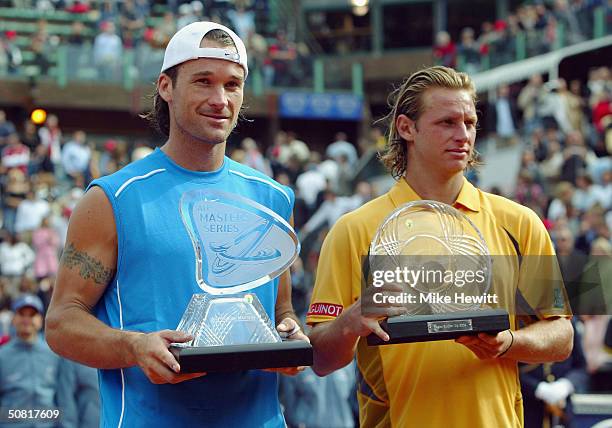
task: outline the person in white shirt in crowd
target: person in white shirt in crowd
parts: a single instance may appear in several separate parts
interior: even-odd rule
[[[598,201],[593,184],[593,181],[589,175],[582,173],[576,177],[576,188],[572,200],[572,205],[581,212],[585,212],[595,205]]]
[[[343,132],[338,132],[335,136],[335,141],[327,147],[326,156],[337,161],[341,155],[346,155],[349,165],[354,166],[358,160],[358,156],[357,151],[354,145],[347,141],[347,135]]]
[[[593,192],[598,203],[606,210],[612,209],[612,169],[609,169],[603,173],[601,177],[601,184],[593,184]]]
[[[244,40],[247,40],[250,33],[255,31],[255,15],[253,11],[247,10],[244,6],[244,4],[238,3],[235,10],[228,11],[227,15],[231,22],[233,28],[240,38]]]
[[[116,29],[115,24],[111,21],[105,21],[100,26],[103,31],[94,38],[93,53],[94,63],[98,69],[100,79],[105,80],[111,80],[119,78],[123,49],[121,38],[116,33]]]
[[[194,12],[192,5],[188,3],[184,3],[179,6],[178,10],[177,29],[178,30],[190,24],[198,21],[198,17]]]
[[[544,84],[544,95],[540,98],[539,113],[545,122],[551,123],[555,122],[558,127],[561,130],[566,134],[572,131],[572,129],[567,110],[567,106],[563,98],[559,92],[560,85],[558,81],[554,80]]]
[[[37,194],[33,191],[29,191],[26,199],[19,204],[16,215],[15,229],[18,233],[31,232],[40,227],[43,219],[50,213],[50,206],[49,202],[37,196]]]
[[[84,131],[79,130],[74,132],[72,139],[66,143],[62,149],[62,165],[65,173],[74,180],[75,179],[80,176],[86,176],[89,171],[89,166],[91,158],[91,150],[86,141],[87,137]]]
[[[316,156],[314,156],[313,161],[306,165],[304,172],[297,177],[296,182],[296,187],[298,190],[300,195],[310,210],[314,209],[318,193],[325,190],[328,182],[324,174],[319,167],[319,165],[316,161]]]
[[[568,214],[568,210],[572,205],[572,199],[575,191],[574,187],[570,182],[562,181],[555,187],[555,197],[549,206],[547,216],[548,219],[555,221],[561,218],[567,218]]]
[[[358,183],[355,190],[355,194],[351,196],[336,196],[333,190],[327,190],[325,196],[325,200],[304,226],[300,232],[301,237],[307,237],[307,235],[325,225],[332,227],[341,216],[359,207],[371,199],[373,195],[371,185],[364,181]]]
[[[21,240],[18,234],[9,234],[7,238],[0,244],[0,270],[2,274],[7,280],[5,291],[11,296],[15,298],[22,277],[32,265],[35,259],[35,254],[31,247]]]
[[[246,138],[241,141],[241,146],[244,151],[245,155],[244,160],[244,164],[261,172],[265,174],[270,177],[272,177],[272,170],[270,166],[269,162],[262,154],[259,149],[255,140],[251,138]]]

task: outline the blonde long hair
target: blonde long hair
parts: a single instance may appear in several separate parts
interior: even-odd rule
[[[387,123],[388,132],[386,145],[379,157],[382,162],[396,180],[404,176],[407,165],[407,143],[399,134],[396,128],[396,121],[399,115],[404,114],[413,121],[417,121],[423,111],[423,95],[429,88],[442,88],[460,90],[466,90],[471,96],[475,105],[477,100],[475,87],[470,77],[466,74],[444,66],[434,66],[416,72],[403,82],[401,86],[390,94],[388,101],[391,111],[379,121]],[[468,163],[469,168],[478,165],[478,154],[474,149]]]

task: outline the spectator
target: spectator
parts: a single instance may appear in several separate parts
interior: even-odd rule
[[[74,0],[74,2],[65,10],[73,14],[85,14],[91,11],[91,7],[88,0]]]
[[[20,203],[25,199],[30,188],[30,185],[25,174],[19,169],[10,169],[7,174],[7,180],[4,187],[4,192],[2,200],[3,218],[3,228],[10,233],[14,233],[17,209]]]
[[[441,31],[436,34],[434,49],[433,52],[434,59],[437,65],[443,65],[449,67],[456,67],[456,57],[457,53],[455,44],[453,43],[449,34],[445,31]]]
[[[571,397],[574,392],[585,392],[588,382],[588,378],[586,370],[586,361],[582,347],[580,331],[575,328],[573,351],[569,358],[561,362],[541,364],[520,364],[520,377],[524,408],[524,420],[525,428],[540,428],[544,426],[557,427],[552,421],[562,421],[565,428],[576,428],[571,401]]]
[[[562,131],[566,134],[571,131],[571,127],[568,115],[567,106],[559,92],[560,86],[559,81],[549,81],[544,86],[544,91],[540,99],[539,97],[538,112],[541,117],[545,127],[549,127],[554,126]]]
[[[23,60],[22,54],[20,48],[15,44],[16,32],[14,31],[8,31],[4,33],[0,33],[0,75],[6,73],[11,74],[15,74],[18,72]]]
[[[6,145],[1,151],[2,166],[7,169],[16,168],[21,170],[22,172],[27,173],[30,157],[30,149],[25,145],[21,143],[17,134],[10,134],[6,139]]]
[[[152,39],[150,42],[153,47],[159,49],[165,49],[170,39],[177,29],[176,26],[176,22],[174,14],[170,11],[166,11],[163,16],[162,22],[154,28]]]
[[[22,277],[33,263],[35,258],[35,254],[28,244],[20,240],[18,234],[10,234],[6,240],[0,244],[0,269],[4,277],[8,279],[6,292],[11,296],[16,296],[20,282]]]
[[[245,40],[247,51],[252,53],[248,58],[249,63],[249,67],[255,70],[263,70],[264,74],[266,69],[264,67],[268,50],[268,46],[265,37],[257,33],[254,30],[250,32]]]
[[[50,204],[45,200],[39,197],[38,196],[35,191],[32,190],[27,193],[27,198],[20,203],[17,210],[15,228],[18,233],[31,232],[40,227],[44,218],[50,213]]]
[[[144,33],[145,25],[144,13],[135,4],[134,0],[125,0],[120,7],[119,20],[121,37],[123,41],[123,46],[126,48],[133,48],[137,46]]]
[[[548,210],[547,218],[553,221],[555,221],[561,218],[567,218],[572,206],[571,204],[574,193],[574,186],[568,182],[562,182],[557,185],[555,193],[556,193],[556,198],[551,203]]]
[[[51,113],[47,118],[45,125],[39,129],[39,135],[43,149],[41,166],[43,171],[52,173],[55,172],[55,168],[61,164],[61,145],[62,133],[59,125],[59,121],[57,116]]]
[[[71,31],[66,40],[66,44],[73,46],[82,46],[86,40],[86,36],[84,34],[85,30],[85,26],[82,21],[76,20],[71,24]]]
[[[117,80],[120,74],[120,70],[122,53],[122,41],[115,31],[115,24],[110,21],[106,21],[101,26],[102,32],[95,37],[93,48],[93,53],[94,63],[98,69],[99,77],[103,80]]]
[[[248,166],[257,170],[271,177],[272,175],[272,171],[270,166],[268,160],[264,158],[259,149],[256,142],[251,138],[246,138],[242,140],[241,146],[245,153],[245,157],[243,163]]]
[[[347,135],[343,132],[338,132],[335,136],[335,141],[327,147],[326,152],[326,156],[337,161],[338,161],[339,157],[343,155],[345,156],[350,166],[353,167],[355,166],[358,160],[357,150],[356,150],[355,146],[347,141]]]
[[[13,323],[16,333],[16,337],[0,349],[0,406],[4,409],[57,409],[56,398],[57,376],[60,358],[50,350],[45,341],[40,335],[43,323],[43,304],[37,296],[31,295],[24,295],[15,301],[13,308],[14,313]],[[38,418],[29,423],[20,426],[39,428],[55,426],[55,421]]]
[[[41,142],[38,133],[36,126],[31,120],[26,120],[24,123],[24,128],[23,132],[21,136],[21,142],[26,145],[29,149],[31,154],[34,154]]]
[[[231,23],[232,28],[238,35],[242,39],[247,41],[249,34],[255,31],[255,16],[254,12],[246,9],[243,3],[237,3],[235,10],[228,11],[228,17]]]
[[[6,118],[6,114],[4,110],[0,110],[0,144],[3,144],[5,139],[10,135],[16,133],[16,130],[14,124]]]
[[[539,208],[540,210],[544,208],[546,196],[542,188],[533,178],[533,173],[526,168],[525,168],[520,171],[515,192],[515,200],[522,205],[527,206],[533,209]]]
[[[59,422],[59,428],[94,428],[99,427],[100,409],[98,379],[97,370],[74,362],[70,360],[62,358],[59,363],[57,383],[57,404],[58,408],[62,409],[62,416]]]
[[[561,98],[566,106],[568,120],[571,129],[577,131],[584,133],[586,130],[584,126],[586,122],[586,118],[584,114],[585,102],[581,95],[581,82],[578,80],[572,80],[570,83],[570,90],[567,89],[567,85],[565,79],[559,79],[560,88],[559,89]]]
[[[80,130],[74,132],[72,140],[67,142],[62,149],[62,164],[64,172],[73,180],[80,179],[85,179],[86,183],[89,179],[89,166],[91,158],[91,149],[87,144],[85,132]]]
[[[34,231],[32,235],[32,244],[35,252],[34,269],[35,278],[40,281],[45,278],[54,278],[58,270],[58,259],[60,247],[60,238],[56,230],[50,227],[50,217],[48,216],[41,221],[41,226]]]
[[[531,133],[533,130],[542,125],[539,107],[545,94],[544,92],[542,76],[538,74],[534,74],[530,79],[527,85],[523,87],[518,96],[517,102],[518,106],[523,112],[523,121],[526,133]]]
[[[291,86],[293,79],[289,72],[292,62],[297,58],[297,49],[294,43],[289,41],[285,31],[279,30],[276,35],[276,39],[269,45],[268,49],[269,65],[272,67],[268,69],[266,86]]]
[[[568,0],[554,0],[554,6],[553,13],[558,23],[564,26],[566,33],[566,40],[568,44],[574,44],[585,40],[585,38],[575,14],[568,2]]]
[[[327,181],[325,175],[320,170],[317,163],[310,162],[306,167],[304,172],[297,177],[296,182],[296,187],[309,210],[314,210],[317,195],[327,187]]]
[[[100,15],[98,20],[98,24],[101,28],[107,22],[112,22],[114,23],[118,21],[118,15],[117,4],[119,3],[112,0],[104,0],[101,6]]]
[[[591,177],[583,172],[576,177],[576,190],[572,199],[573,206],[581,213],[588,210],[598,202],[598,198]]]
[[[296,162],[299,166],[300,169],[302,165],[309,161],[310,155],[310,150],[304,141],[299,140],[293,136],[289,136],[289,142],[284,148],[281,152],[279,156],[279,160],[284,166],[289,167],[292,161]]]
[[[140,141],[136,141],[134,144],[134,148],[131,154],[131,162],[137,161],[149,155],[154,151],[146,142]]]
[[[349,197],[336,196],[335,192],[329,189],[325,192],[325,200],[323,203],[304,226],[300,234],[305,237],[312,232],[317,230],[322,227],[326,227],[331,228],[342,215],[354,210],[362,205],[371,198],[371,188],[367,182],[361,182],[358,187],[358,191],[353,195]]]
[[[572,310],[577,313],[580,306],[581,291],[583,292],[581,285],[581,277],[588,260],[586,253],[576,248],[574,233],[566,226],[560,226],[553,231],[552,235],[563,279]]]
[[[515,142],[517,127],[518,129],[518,112],[513,98],[510,97],[510,91],[508,85],[503,84],[498,87],[497,93],[497,97],[494,103],[490,104],[489,111],[489,119],[493,125],[491,129],[494,129],[497,136],[501,142],[506,143]]]
[[[480,69],[481,65],[481,56],[479,47],[474,38],[474,29],[467,27],[461,31],[461,40],[457,49],[458,57],[460,58],[463,70],[469,74],[477,73]]]
[[[604,209],[608,210],[612,209],[612,170],[608,169],[602,174],[601,179],[601,184],[593,184],[593,192],[598,204]]]
[[[563,156],[564,160],[561,168],[560,179],[563,181],[567,181],[575,185],[577,176],[583,173],[589,165],[594,163],[596,158],[592,150],[586,147],[581,133],[577,131],[568,132],[566,139],[566,146],[563,151]]]
[[[51,60],[49,58],[49,52],[45,45],[45,42],[39,37],[32,38],[31,49],[34,55],[32,61],[31,60],[32,65],[36,67],[36,75],[45,76],[47,75],[52,64]]]
[[[179,30],[184,27],[190,24],[199,21],[190,3],[184,3],[179,6],[178,11],[178,15],[176,28]]]

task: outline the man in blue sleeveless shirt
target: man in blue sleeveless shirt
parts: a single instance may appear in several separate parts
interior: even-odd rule
[[[102,427],[285,427],[277,396],[277,372],[256,370],[226,374],[181,374],[179,364],[168,348],[171,343],[191,341],[190,336],[174,330],[193,293],[202,292],[195,279],[196,254],[179,208],[182,196],[203,189],[212,188],[233,193],[257,202],[291,222],[294,196],[292,191],[258,172],[235,162],[225,156],[226,139],[234,128],[242,105],[244,83],[248,73],[246,52],[243,42],[229,28],[210,22],[197,22],[184,27],[169,42],[158,81],[153,110],[148,117],[168,139],[161,149],[111,175],[94,181],[72,215],[56,286],[47,316],[46,338],[53,350],[65,357],[99,369]],[[254,290],[269,316],[277,321],[278,331],[290,333],[292,339],[309,340],[300,330],[291,303],[290,275],[286,271],[278,278]],[[299,368],[277,369],[285,374],[296,374]]]

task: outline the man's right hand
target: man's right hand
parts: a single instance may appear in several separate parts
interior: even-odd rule
[[[385,296],[399,296],[403,291],[402,286],[395,284],[386,284],[382,287],[369,286],[363,291],[362,296],[341,315],[346,320],[345,324],[355,336],[364,337],[374,333],[384,341],[388,341],[390,339],[388,334],[382,328],[379,321],[386,318],[394,316],[402,315],[407,313],[407,309],[403,304],[380,303],[376,303],[374,297],[375,293],[381,293]]]
[[[143,371],[152,383],[157,384],[163,384],[168,383],[175,384],[205,375],[207,373],[190,373],[180,374],[180,366],[174,355],[170,352],[169,348],[172,343],[183,343],[192,340],[192,336],[182,332],[171,330],[163,330],[158,332],[148,333],[136,333],[130,341],[130,348],[135,362]]]

